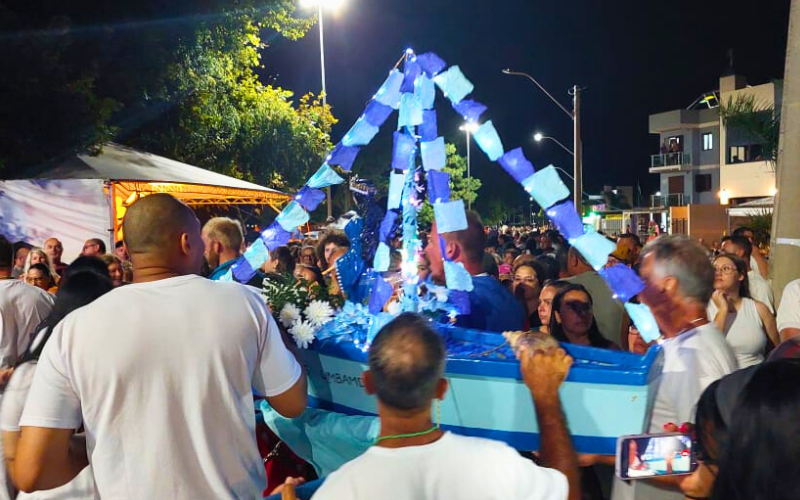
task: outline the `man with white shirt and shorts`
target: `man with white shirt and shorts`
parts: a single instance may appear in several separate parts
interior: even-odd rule
[[[199,222],[191,209],[166,193],[142,198],[128,209],[123,225],[124,240],[135,269],[133,284],[116,289],[66,317],[54,330],[41,355],[23,415],[16,461],[20,489],[27,492],[58,487],[71,479],[90,462],[101,498],[129,499],[259,499],[265,484],[264,466],[256,445],[253,393],[265,396],[274,409],[288,418],[300,415],[306,406],[306,386],[301,367],[285,347],[277,327],[258,292],[238,284],[215,282],[198,277],[204,251]],[[85,450],[69,449],[70,437],[83,423],[87,442]]]
[[[714,289],[714,268],[700,245],[683,235],[662,235],[646,245],[641,254],[640,276],[647,286],[638,296],[652,311],[663,337],[664,364],[650,421],[649,433],[663,433],[665,425],[671,423],[676,425],[694,421],[695,406],[705,388],[713,382],[737,369],[736,359],[724,336],[707,317],[706,308]],[[612,499],[681,500],[685,497],[680,490],[680,482],[687,476],[679,476],[650,480],[633,481],[626,483],[616,478]]]
[[[0,280],[0,387],[4,386],[10,376],[14,364],[27,347],[31,340],[31,336],[38,325],[52,310],[54,303],[54,296],[21,280]]]
[[[369,369],[361,377],[367,393],[376,395],[381,429],[374,446],[330,475],[314,495],[313,500],[393,500],[484,499],[497,498],[537,500],[576,500],[581,498],[580,483],[576,459],[561,408],[558,389],[566,376],[572,360],[561,350],[533,353],[523,350],[520,355],[522,376],[533,397],[541,436],[540,457],[543,464],[551,469],[538,466],[504,443],[445,432],[432,424],[431,411],[434,399],[444,399],[449,383],[444,379],[445,351],[441,338],[432,329],[430,321],[411,313],[404,313],[381,329],[369,349]]]

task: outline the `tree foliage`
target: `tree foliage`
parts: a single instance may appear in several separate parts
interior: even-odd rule
[[[0,93],[9,97],[0,111],[0,131],[5,139],[0,147],[0,165],[5,164],[5,175],[15,175],[25,168],[114,140],[196,165],[287,188],[301,184],[331,146],[328,135],[335,120],[316,95],[305,95],[296,100],[290,91],[261,83],[257,72],[263,69],[260,54],[266,47],[261,34],[276,32],[290,40],[304,36],[315,20],[295,17],[291,0],[243,0],[233,3],[220,0],[163,2],[122,0],[105,4],[47,3],[48,17],[0,1],[0,28],[8,34],[0,62]]]
[[[476,200],[478,191],[482,184],[479,179],[467,177],[467,161],[465,157],[458,154],[456,147],[448,142],[445,146],[446,154],[446,163],[443,171],[450,175],[451,200],[464,200],[465,205],[472,203]],[[418,222],[423,227],[429,227],[433,221],[433,207],[427,199],[423,204],[418,213]]]
[[[741,94],[734,98],[730,97],[726,102],[721,103],[720,110],[720,116],[724,125],[730,129],[737,129],[747,135],[755,143],[762,147],[762,156],[772,164],[773,168],[777,165],[780,125],[780,113],[775,111],[774,106],[757,101],[753,95]]]

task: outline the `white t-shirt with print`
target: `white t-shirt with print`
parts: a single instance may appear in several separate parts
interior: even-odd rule
[[[566,477],[559,471],[538,466],[504,443],[485,439],[461,436],[447,432],[438,440],[428,445],[397,448],[371,447],[361,456],[344,465],[328,477],[312,498],[316,500],[438,500],[442,499],[477,500],[503,500],[514,499],[537,500],[561,500],[567,498],[568,488]]]
[[[203,498],[226,499],[259,499],[265,484],[264,467],[256,445],[253,392],[272,397],[293,387],[303,370],[284,346],[276,325],[258,292],[237,283],[215,282],[193,275],[119,287],[69,315],[57,326],[42,353],[20,425],[72,429],[85,424],[89,457],[100,497],[110,499]]]
[[[0,430],[7,432],[20,432],[19,423],[36,370],[36,362],[29,362],[16,367],[14,372],[3,394],[2,401],[0,401]],[[94,500],[99,498],[95,490],[94,480],[91,466],[87,466],[70,482],[57,488],[29,493],[19,492],[15,500],[61,500],[65,499],[78,500]],[[5,460],[2,464],[2,471],[5,476]]]
[[[27,284],[20,280],[0,280],[0,368],[6,368],[12,366],[23,353],[28,346],[31,336],[36,328],[50,313],[54,304],[54,296],[36,287]]]
[[[800,329],[800,278],[788,283],[784,288],[780,304],[777,313],[777,327],[779,332],[784,329],[789,328],[795,328]]]

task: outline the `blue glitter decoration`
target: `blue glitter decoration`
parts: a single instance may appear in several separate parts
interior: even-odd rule
[[[379,89],[375,96],[375,100],[396,110],[400,107],[400,90],[404,77],[403,73],[395,69],[390,72],[388,77]]]
[[[394,110],[390,107],[374,99],[367,105],[363,115],[364,119],[370,124],[376,127],[381,127],[385,122]]]
[[[622,264],[618,264],[613,266],[605,268],[599,270],[599,273],[603,278],[614,293],[616,298],[623,302],[627,302],[642,291],[646,287],[644,283],[632,269]]]
[[[526,159],[522,150],[522,148],[516,148],[505,153],[497,160],[501,167],[519,183],[521,183],[526,179],[535,173],[534,167],[531,162]]]
[[[430,141],[434,140],[438,137],[437,122],[437,115],[435,110],[423,110],[423,122],[418,127],[418,132],[421,141]]]
[[[571,201],[566,201],[552,206],[546,210],[545,214],[554,224],[560,233],[571,243],[584,234],[583,224],[576,211],[575,204]]]
[[[428,77],[433,78],[446,67],[446,62],[443,60],[436,54],[432,52],[427,52],[427,53],[417,56],[417,62]]]
[[[355,160],[360,150],[358,147],[345,146],[343,143],[338,143],[326,159],[326,163],[330,165],[337,165],[346,171],[350,171]]]
[[[482,114],[487,110],[486,106],[480,103],[470,99],[465,99],[453,104],[452,105],[453,109],[463,117],[465,121],[473,123],[477,122]]]
[[[393,134],[392,163],[391,168],[398,170],[408,170],[410,158],[415,154],[416,146],[416,141],[414,137],[408,134],[396,130]]]

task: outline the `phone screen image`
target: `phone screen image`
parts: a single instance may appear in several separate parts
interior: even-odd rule
[[[694,454],[692,437],[686,434],[664,434],[660,435],[646,435],[621,437],[618,442],[617,473],[621,479],[636,479],[660,476],[690,474],[696,467],[696,459]]]

